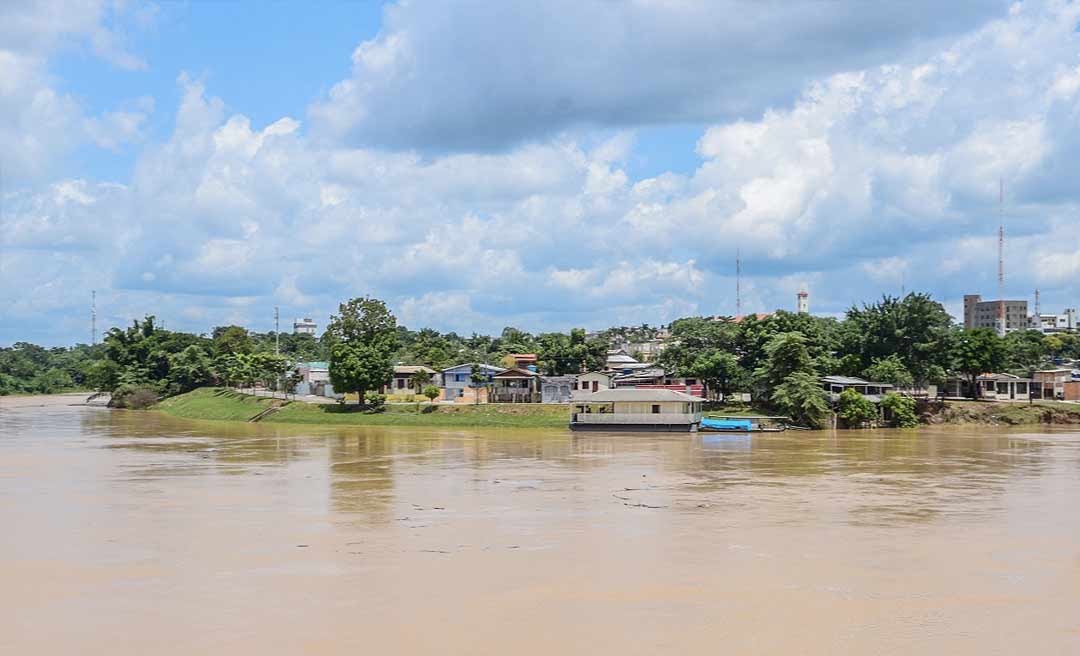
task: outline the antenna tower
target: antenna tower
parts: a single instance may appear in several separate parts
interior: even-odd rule
[[[741,292],[741,257],[740,250],[737,248],[736,263],[736,318],[743,316],[742,315]]]
[[[1032,327],[1040,331],[1042,328],[1041,309],[1040,300],[1040,289],[1035,289],[1035,304],[1034,315],[1035,325]]]
[[[96,290],[92,290],[91,297],[92,297],[91,310],[91,344],[96,345],[97,334],[96,327],[97,312],[96,309]]]
[[[280,355],[280,336],[279,313],[279,307],[275,306],[274,310],[275,330],[275,355]]]
[[[998,244],[998,283],[999,289],[998,320],[999,324],[998,329],[999,335],[1004,336],[1006,329],[1006,314],[1004,294],[1005,277],[1004,268],[1004,225],[1003,202],[1003,179],[999,179],[999,221]]]

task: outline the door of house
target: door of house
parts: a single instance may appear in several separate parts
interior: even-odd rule
[[[598,385],[598,381],[593,380],[591,384],[592,384],[592,392],[597,392],[599,388]]]

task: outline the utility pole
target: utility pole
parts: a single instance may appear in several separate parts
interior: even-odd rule
[[[96,324],[97,315],[96,308],[96,290],[92,290],[91,297],[92,295],[91,312],[91,345],[96,347],[96,335],[97,337]]]

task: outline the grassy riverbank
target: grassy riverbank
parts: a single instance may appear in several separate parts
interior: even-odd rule
[[[1002,403],[982,401],[949,401],[940,409],[925,416],[924,420],[930,424],[995,425],[1007,426],[1048,424],[1057,425],[1080,425],[1080,404],[1051,401],[1036,401],[1032,403]]]
[[[248,421],[272,407],[278,409],[264,416],[261,421],[273,423],[328,425],[447,427],[563,428],[568,424],[570,410],[566,405],[500,404],[468,405],[428,404],[415,404],[388,405],[383,413],[358,412],[353,405],[318,405],[258,397],[219,388],[203,388],[162,401],[156,409],[174,417],[205,420]],[[1080,404],[1042,401],[1033,404],[951,401],[923,417],[924,423],[1003,426],[1038,425],[1080,425]],[[752,408],[738,407],[712,409],[708,414],[756,414]]]
[[[451,427],[564,428],[570,419],[568,406],[552,405],[507,404],[467,405],[420,404],[418,413],[416,404],[388,405],[384,412],[370,413],[356,411],[354,406],[320,405],[285,401],[252,396],[218,388],[201,388],[188,393],[164,400],[157,406],[157,410],[172,416],[192,419],[246,421],[272,407],[279,406],[278,410],[265,416],[261,421],[269,423],[289,423],[293,424]]]

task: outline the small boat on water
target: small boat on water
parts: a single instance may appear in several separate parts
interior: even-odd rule
[[[790,418],[779,416],[735,416],[714,415],[702,417],[700,431],[741,433],[758,432],[781,432],[788,429]]]

